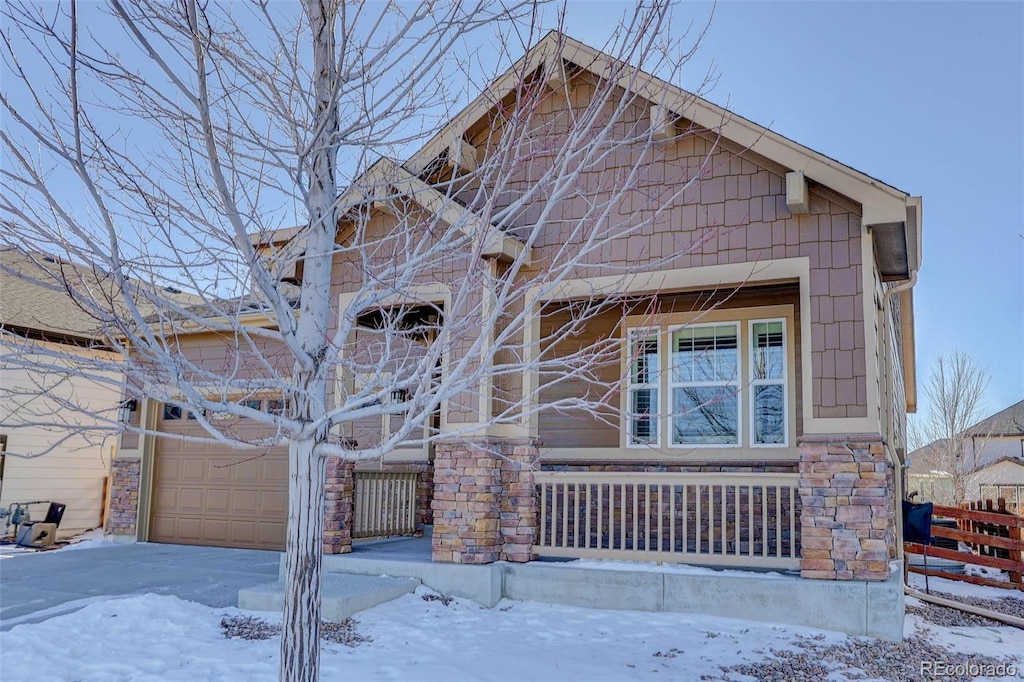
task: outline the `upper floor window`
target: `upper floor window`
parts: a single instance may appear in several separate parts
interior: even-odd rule
[[[783,447],[788,445],[789,422],[788,347],[785,319],[755,320],[743,322],[721,322],[630,330],[625,419],[628,446],[659,445],[665,441],[669,447]],[[663,356],[661,349],[666,345],[670,351]],[[664,402],[668,404],[659,412],[659,406]]]

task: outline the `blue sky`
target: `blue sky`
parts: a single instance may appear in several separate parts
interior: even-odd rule
[[[713,20],[694,63],[693,78],[699,79],[713,60],[719,79],[707,98],[816,150],[924,199],[924,261],[915,296],[919,388],[923,388],[935,356],[959,348],[970,352],[993,375],[985,404],[994,412],[1024,398],[1024,108],[1024,3],[724,2],[715,6]],[[615,2],[572,3],[565,28],[571,36],[600,47],[608,36],[609,27],[629,5]],[[705,23],[713,6],[688,2],[676,8],[675,25],[681,30],[691,18]]]

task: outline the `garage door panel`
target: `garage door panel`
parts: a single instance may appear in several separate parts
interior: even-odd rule
[[[257,532],[258,522],[254,521],[231,521],[231,535],[234,542],[241,544],[258,544],[258,536]]]
[[[262,469],[261,476],[262,481],[267,482],[287,481],[287,470],[288,464],[285,458],[276,458],[274,459],[266,458],[259,461]]]
[[[227,543],[231,540],[230,530],[232,523],[229,519],[208,519],[204,520],[203,525],[204,539],[212,543],[218,543],[222,544]]]
[[[181,458],[180,469],[180,476],[179,480],[182,482],[201,482],[206,480],[205,463],[204,459],[196,457]]]
[[[263,491],[261,494],[261,504],[260,508],[264,514],[274,516],[280,516],[285,519],[287,518],[287,491]]]
[[[204,508],[204,489],[197,487],[188,487],[179,489],[178,503],[176,511],[184,513],[201,513]]]
[[[161,542],[283,550],[287,511],[287,451],[281,447],[270,453],[249,455],[244,451],[224,451],[221,445],[193,443],[181,440],[158,439],[154,471],[152,516],[150,526],[150,540]]]
[[[192,518],[178,518],[175,530],[176,534],[183,539],[192,543],[197,542],[202,538],[202,523],[200,519]]]
[[[165,480],[180,480],[180,460],[169,458],[157,459],[156,474],[157,478]]]
[[[266,546],[279,546],[283,548],[285,544],[285,537],[286,523],[265,522],[258,525],[258,529],[259,535],[258,540],[261,545]]]
[[[154,488],[153,508],[155,513],[160,516],[162,512],[168,512],[172,513],[178,509],[179,505],[179,489],[170,487]]]
[[[176,535],[177,518],[155,517],[152,526],[151,534],[155,536],[168,537]]]
[[[232,480],[236,483],[246,485],[256,485],[260,483],[260,468],[258,458],[245,461],[241,461],[233,463],[230,468],[232,471]]]
[[[206,481],[213,483],[228,484],[232,482],[232,468],[230,462],[220,458],[212,458],[208,460],[208,467]]]
[[[259,511],[258,506],[259,492],[254,490],[236,490],[232,496],[232,503],[231,508],[234,515],[242,515],[253,516]]]
[[[205,492],[205,506],[203,510],[207,515],[214,514],[221,516],[228,516],[232,511],[232,506],[230,503],[232,493],[230,489],[218,488],[220,489],[207,489]]]

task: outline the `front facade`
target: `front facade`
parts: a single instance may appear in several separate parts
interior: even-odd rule
[[[521,562],[540,556],[624,558],[799,570],[805,579],[885,581],[897,552],[897,507],[905,434],[904,413],[914,405],[912,289],[920,259],[921,202],[915,198],[641,73],[621,93],[634,99],[623,110],[633,130],[645,128],[658,143],[648,149],[638,191],[623,198],[616,222],[643,221],[643,226],[581,258],[580,269],[555,287],[531,288],[532,276],[563,249],[585,249],[555,221],[527,247],[507,234],[476,263],[440,263],[435,277],[400,295],[450,311],[452,277],[481,267],[499,269],[525,247],[532,250],[517,283],[527,290],[528,321],[519,340],[522,356],[569,357],[581,347],[616,348],[596,367],[591,380],[559,381],[535,372],[486,380],[470,399],[442,406],[434,427],[441,435],[428,447],[400,448],[378,463],[334,466],[328,500],[328,551],[345,551],[361,499],[356,485],[362,469],[399,470],[416,475],[416,524],[432,526],[433,561],[458,563]],[[124,437],[114,468],[122,478],[109,530],[143,539],[272,548],[283,545],[285,475],[275,452],[228,476],[215,463],[240,454],[170,444],[170,439]],[[518,66],[547,87],[541,101],[554,120],[591,92],[607,56],[554,33],[535,46]],[[437,168],[454,156],[446,141],[457,135],[459,153],[484,162],[503,82],[517,82],[510,73],[397,170],[429,188]],[[568,337],[551,338],[576,301],[597,295],[617,300]],[[184,413],[147,401],[137,417],[164,433],[197,428]],[[600,409],[531,409],[586,394],[596,385],[612,387]],[[369,420],[340,435],[360,447],[371,447],[396,425]],[[338,256],[334,296],[343,311],[359,288]],[[494,423],[510,396],[528,399],[521,421]],[[546,208],[567,221],[578,220],[581,202],[553,199]],[[649,215],[644,197],[686,185],[686,191]],[[419,202],[422,210],[465,212],[473,201]],[[608,159],[608,166],[637,164],[627,148]],[[392,218],[383,210],[370,223],[386,233]],[[533,169],[510,187],[509,196],[526,190]],[[211,341],[196,337],[187,343],[209,350]],[[536,217],[529,206],[518,218],[525,224]],[[339,380],[357,387],[362,377],[346,375]],[[269,396],[260,409],[277,409]]]

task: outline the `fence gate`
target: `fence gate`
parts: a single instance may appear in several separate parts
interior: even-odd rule
[[[415,531],[416,491],[418,474],[414,472],[368,471],[355,471],[353,538],[363,538],[410,534]]]

